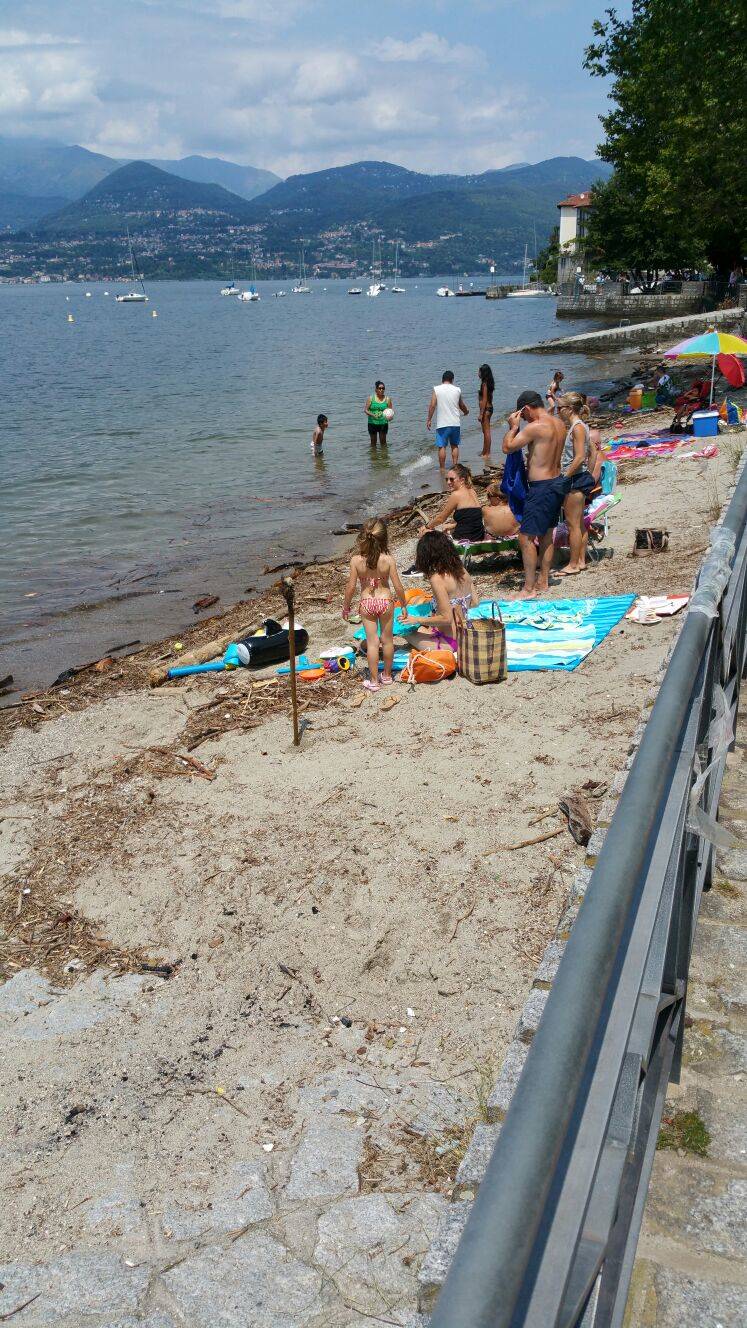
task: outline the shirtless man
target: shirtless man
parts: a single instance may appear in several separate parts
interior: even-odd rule
[[[549,590],[549,573],[553,557],[553,530],[559,518],[567,486],[560,474],[560,459],[566,431],[562,420],[545,410],[541,396],[536,391],[525,391],[517,398],[516,411],[508,416],[509,427],[503,439],[503,452],[507,454],[527,447],[528,493],[519,532],[519,541],[524,568],[525,582],[520,598],[533,598]],[[526,421],[525,428],[520,432],[521,421]]]

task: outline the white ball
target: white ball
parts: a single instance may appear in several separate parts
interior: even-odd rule
[[[384,418],[388,421],[392,419],[394,415],[394,411],[391,407],[387,407],[382,413]]]

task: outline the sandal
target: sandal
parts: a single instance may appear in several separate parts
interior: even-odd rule
[[[395,680],[393,676],[382,673],[380,676],[380,685],[392,685]]]
[[[378,692],[380,689],[380,683],[368,679],[363,682],[363,687],[366,691],[373,692]]]

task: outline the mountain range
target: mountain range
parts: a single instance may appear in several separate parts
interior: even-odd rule
[[[0,136],[0,228],[15,228],[35,222],[43,213],[39,211],[38,199],[47,199],[46,213],[56,210],[64,203],[80,198],[102,180],[127,163],[75,145],[67,145],[51,139],[15,138]],[[245,199],[251,199],[279,182],[279,177],[268,171],[215,158],[194,155],[175,160],[153,160],[151,164],[183,179],[201,183],[220,185]]]
[[[474,174],[427,175],[388,162],[365,161],[287,178],[249,199],[215,181],[187,179],[174,168],[188,162],[193,174],[215,175],[219,164],[233,181],[239,171],[246,191],[248,168],[208,158],[186,158],[166,170],[154,162],[136,161],[104,171],[111,160],[75,147],[52,155],[46,170],[48,145],[37,143],[25,164],[16,139],[12,153],[0,139],[0,225],[5,201],[6,225],[15,225],[10,269],[0,248],[0,272],[117,273],[126,259],[126,231],[134,236],[147,276],[225,275],[235,266],[237,275],[248,275],[254,262],[261,273],[283,276],[296,267],[300,249],[305,249],[309,270],[321,276],[346,275],[367,270],[373,241],[399,243],[402,274],[483,270],[492,261],[503,270],[520,259],[526,244],[533,250],[545,242],[557,220],[557,203],[566,193],[585,191],[611,170],[601,162],[566,156]],[[18,202],[20,186],[36,188],[24,219]],[[81,196],[81,182],[88,172],[98,178]]]

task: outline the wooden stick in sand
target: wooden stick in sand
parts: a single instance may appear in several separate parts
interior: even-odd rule
[[[295,596],[293,581],[291,577],[283,577],[280,582],[279,587],[288,608],[290,682],[293,726],[293,741],[295,746],[300,745],[296,673],[294,604]]]

